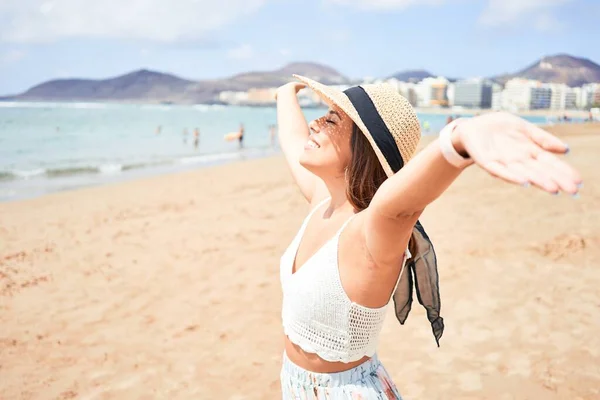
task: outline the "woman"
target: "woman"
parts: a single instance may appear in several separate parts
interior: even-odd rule
[[[410,104],[388,85],[367,85],[351,88],[343,92],[303,77],[295,76],[301,81],[283,85],[276,93],[280,143],[294,178],[311,209],[297,235],[281,258],[281,278],[283,290],[282,316],[285,335],[285,350],[281,377],[283,399],[399,399],[400,395],[376,355],[375,350],[388,303],[394,295],[397,316],[402,323],[411,302],[412,274],[403,271],[408,260],[414,269],[415,260],[429,258],[429,273],[433,262],[421,245],[429,240],[417,220],[425,207],[439,197],[467,166],[474,163],[496,177],[524,186],[532,184],[549,193],[567,192],[575,195],[582,182],[578,173],[554,155],[567,153],[568,146],[552,135],[517,117],[502,113],[492,113],[466,120],[460,119],[447,126],[437,139],[411,160],[420,139],[420,124]],[[308,85],[331,107],[325,115],[307,125],[297,100],[296,93]],[[432,299],[419,298],[420,303],[428,303],[428,314],[437,340],[441,335],[443,325],[435,292]],[[437,289],[437,274],[424,275],[431,288]],[[407,289],[409,298],[397,300],[398,293]]]

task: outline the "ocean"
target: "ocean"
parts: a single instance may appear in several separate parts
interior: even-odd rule
[[[278,147],[271,145],[269,126],[276,123],[276,109],[271,107],[264,108],[208,105],[149,105],[86,103],[40,103],[0,102],[0,202],[34,197],[53,192],[147,176],[192,169],[239,160],[269,156],[279,152]],[[439,114],[419,114],[420,121],[430,126],[426,134],[436,133],[444,126],[447,116]],[[238,143],[223,140],[226,133],[238,130],[241,122],[245,125],[244,146],[241,150]],[[324,109],[304,109],[305,117],[310,120],[322,115]],[[546,117],[527,117],[534,123],[546,123]],[[194,146],[194,129],[200,132],[198,147]]]

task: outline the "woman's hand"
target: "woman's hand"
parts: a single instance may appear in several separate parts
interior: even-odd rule
[[[294,81],[296,82],[290,82],[283,85],[278,88],[275,93],[275,99],[277,99],[280,93],[283,92],[289,92],[295,94],[293,95],[297,95],[298,92],[306,87],[306,84],[305,84],[301,82]]]
[[[577,171],[565,162],[558,158],[555,154],[566,154],[570,148],[556,137],[531,123],[508,113],[497,112],[487,114],[462,121],[457,125],[452,134],[452,140],[458,153],[466,153],[482,168],[492,175],[509,182],[526,186],[532,184],[547,192],[556,194],[561,190],[572,194],[576,194],[582,183],[581,177]]]

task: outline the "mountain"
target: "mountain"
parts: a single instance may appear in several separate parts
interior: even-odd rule
[[[346,83],[350,80],[332,68],[321,64],[305,62],[298,62],[289,64],[277,70],[262,72],[252,72],[236,75],[229,79],[233,82],[248,85],[248,87],[276,87],[290,81],[292,74],[302,75],[325,84],[341,84]]]
[[[409,82],[418,82],[426,78],[431,77],[436,77],[428,71],[424,70],[407,70],[405,71],[398,72],[389,77],[394,78],[400,81]]]
[[[47,99],[55,101],[66,100],[123,100],[143,98],[150,99],[169,99],[173,93],[179,93],[186,90],[194,82],[168,74],[141,69],[118,77],[103,80],[81,79],[62,79],[49,81],[33,87],[17,97],[21,100],[42,100]]]
[[[584,58],[580,58],[565,54],[558,54],[544,57],[528,67],[516,73],[501,75],[491,79],[503,84],[508,80],[512,78],[521,78],[537,80],[547,83],[563,83],[572,87],[579,86],[587,83],[600,82],[600,66],[592,61]]]
[[[245,91],[251,88],[262,88],[279,86],[291,80],[294,73],[313,78],[325,83],[346,83],[348,79],[332,68],[324,65],[304,62],[289,64],[277,70],[245,73],[222,79],[195,81],[185,79],[169,74],[143,69],[120,76],[108,79],[97,80],[89,79],[66,79],[52,80],[35,86],[23,93],[15,96],[1,98],[7,100],[52,101],[118,101],[149,102],[198,103],[207,103],[216,102],[219,93],[226,90],[239,91]]]

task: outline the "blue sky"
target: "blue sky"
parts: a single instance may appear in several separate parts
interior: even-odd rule
[[[291,61],[313,61],[328,64],[349,77],[386,76],[400,70],[422,68],[451,77],[488,76],[516,70],[530,64],[543,55],[565,53],[588,58],[600,64],[600,23],[600,1],[592,0],[198,0],[0,0],[0,94],[17,93],[48,79],[69,77],[104,78],[143,68],[169,72],[191,79],[224,77],[243,71],[275,69]]]

